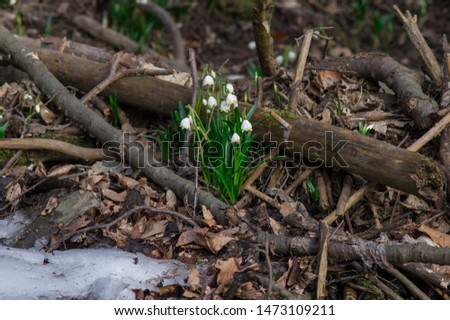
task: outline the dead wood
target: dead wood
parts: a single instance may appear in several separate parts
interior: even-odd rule
[[[318,62],[314,67],[324,68],[328,68],[345,73],[353,73],[359,78],[370,79],[376,81],[383,81],[395,92],[400,105],[405,113],[411,116],[412,119],[419,128],[424,129],[431,127],[437,118],[438,105],[434,100],[423,93],[421,86],[424,82],[423,74],[413,71],[399,63],[388,55],[380,53],[360,53],[352,56],[333,60]]]
[[[419,53],[425,65],[428,74],[432,79],[436,88],[441,88],[442,84],[442,74],[441,69],[432,51],[428,45],[418,27],[417,22],[417,15],[412,16],[408,9],[404,15],[397,5],[393,6],[395,12],[397,16],[402,22],[406,31],[411,42]]]
[[[432,263],[442,265],[450,265],[450,249],[446,248],[432,247],[425,244],[406,244],[390,245],[368,241],[357,238],[353,238],[346,243],[330,240],[328,247],[328,255],[329,259],[339,262],[346,262],[356,260],[361,260],[367,265],[377,264],[382,265],[388,263],[396,265],[411,262],[415,262]],[[274,253],[287,256],[296,255],[316,255],[319,251],[319,239],[315,239],[307,237],[296,237],[294,238],[276,235],[269,235],[271,249]],[[265,234],[261,231],[258,235],[258,243],[263,244],[265,240]]]
[[[254,129],[260,139],[266,142],[277,142],[280,147],[314,161],[316,166],[337,167],[384,185],[387,185],[405,192],[421,196],[436,203],[440,206],[443,202],[446,186],[443,170],[436,162],[417,153],[405,150],[349,130],[302,118],[288,119],[290,130],[279,125],[263,110],[257,110],[253,116],[253,123],[260,123]],[[187,105],[191,100],[192,92],[189,88],[152,77],[121,79],[101,93],[106,95],[117,93],[119,100],[126,104],[170,117],[177,108],[179,100]],[[40,59],[63,84],[88,91],[109,75],[110,66],[50,50],[37,50]],[[240,104],[240,108],[249,109],[250,105]],[[383,62],[385,55],[378,55]],[[353,58],[359,64],[363,64],[360,60]]]
[[[181,200],[187,197],[193,202],[194,190],[194,184],[190,181],[177,176],[173,171],[162,166],[154,160],[151,150],[144,149],[142,145],[134,142],[127,136],[104,121],[101,116],[85,106],[59,82],[40,60],[35,52],[30,51],[3,26],[0,26],[0,51],[11,56],[14,65],[28,73],[31,79],[64,114],[82,126],[93,136],[103,143],[108,143],[116,148],[122,147],[125,151],[131,164],[136,167],[140,167],[143,173],[158,184],[174,191]],[[225,223],[223,212],[228,206],[208,192],[200,190],[198,194],[199,202],[209,208],[219,223]]]
[[[25,150],[48,150],[62,153],[77,158],[85,160],[100,160],[108,158],[106,154],[100,149],[86,148],[75,145],[61,141],[56,140],[52,139],[0,139],[0,149]]]
[[[256,2],[252,20],[254,37],[257,49],[258,57],[264,76],[272,76],[276,74],[277,66],[274,58],[273,45],[273,39],[271,35],[271,28],[272,14],[274,6],[272,0],[258,0]]]
[[[79,29],[83,30],[94,37],[111,45],[120,50],[124,50],[136,53],[139,48],[139,44],[135,42],[126,36],[111,29],[105,28],[98,22],[96,20],[84,15],[75,15],[71,20]],[[170,60],[160,55],[155,51],[151,49],[146,46],[142,46],[142,52],[146,53],[156,58],[164,61],[169,62]],[[171,63],[181,67],[185,65],[184,51],[178,61],[171,61]]]

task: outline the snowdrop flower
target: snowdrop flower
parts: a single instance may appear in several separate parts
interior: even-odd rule
[[[232,84],[230,83],[229,82],[226,86],[226,88],[227,92],[232,93],[234,92],[234,88]]]
[[[30,101],[34,99],[33,98],[29,93],[25,93],[23,97],[24,102],[25,101],[30,100]]]
[[[244,120],[241,125],[241,130],[244,132],[251,132],[252,130],[252,125],[248,120]]]
[[[190,130],[191,126],[193,123],[192,115],[191,117],[189,114],[189,116],[183,119],[182,120],[180,124],[180,127],[187,130]]]
[[[212,76],[208,75],[203,79],[202,86],[205,87],[209,87],[214,85],[214,80]]]
[[[230,106],[225,102],[227,101],[222,101],[220,107],[220,111],[227,113],[229,112],[230,108]]]
[[[217,100],[212,96],[211,95],[208,99],[207,103],[209,108],[215,108],[213,107],[217,106]]]
[[[288,61],[292,63],[293,61],[294,63],[297,57],[297,55],[295,51],[289,51],[288,54]]]
[[[248,44],[248,48],[251,50],[255,50],[256,48],[256,42],[254,41],[250,41]]]
[[[203,106],[207,106],[207,100],[206,99],[202,99],[202,104]]]
[[[226,100],[226,104],[229,106],[233,105],[235,108],[237,105],[238,104],[236,95],[235,95],[231,93],[230,92],[227,96]]]
[[[36,113],[40,113],[40,104],[38,104],[40,103],[36,104],[34,108],[36,112]]]
[[[240,143],[240,136],[236,133],[235,132],[232,136],[231,141],[233,143]]]
[[[216,74],[213,69],[212,71],[211,69],[210,74],[213,79],[215,79],[216,78]]]
[[[282,55],[277,55],[275,58],[276,63],[279,65],[281,65],[283,63],[284,59]]]

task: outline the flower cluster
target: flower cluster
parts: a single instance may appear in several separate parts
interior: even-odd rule
[[[187,112],[183,112],[183,117],[178,116],[180,128],[184,134],[193,136],[191,143],[199,147],[197,157],[205,182],[220,190],[224,199],[229,200],[232,204],[236,203],[241,188],[251,171],[251,167],[259,156],[252,153],[251,147],[256,136],[252,133],[253,129],[250,118],[256,107],[256,103],[247,113],[247,110],[240,111],[237,97],[234,86],[230,83],[222,79],[220,75],[212,71],[205,71],[202,76],[201,83],[202,89],[199,95],[195,106],[187,106]]]

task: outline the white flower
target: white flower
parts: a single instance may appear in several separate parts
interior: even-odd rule
[[[212,96],[211,95],[208,99],[207,103],[208,105],[208,107],[212,108],[216,106],[217,106],[217,100]]]
[[[275,57],[275,60],[278,65],[281,65],[283,63],[284,59],[282,55],[279,55]]]
[[[192,122],[192,117],[190,116],[188,117],[187,117],[183,119],[182,120],[180,124],[180,127],[187,130],[190,130]]]
[[[29,93],[25,93],[23,97],[23,100],[28,101],[26,100],[31,100],[29,101],[33,100],[33,98]]]
[[[230,106],[225,102],[227,101],[222,101],[220,107],[220,111],[227,113],[229,112],[230,108]]]
[[[229,106],[233,105],[235,108],[237,105],[238,104],[236,95],[235,95],[231,93],[230,92],[227,96],[226,100],[226,104]]]
[[[256,48],[256,42],[254,41],[250,41],[248,44],[248,48],[251,50],[255,50]]]
[[[252,125],[248,120],[244,120],[241,125],[241,128],[243,132],[252,131]]]
[[[207,106],[207,100],[206,99],[202,99],[202,104],[203,106]]]
[[[36,113],[40,113],[40,104],[38,104],[40,103],[36,104],[34,108],[36,112]]]
[[[214,80],[212,76],[208,75],[203,79],[202,85],[203,87],[207,86],[210,87],[208,86],[213,86],[214,84]]]
[[[3,119],[3,115],[1,113],[0,116],[0,120]]]
[[[232,136],[231,141],[233,143],[240,143],[240,136],[236,133],[235,132]]]
[[[211,69],[210,73],[211,77],[215,79],[216,78],[216,74],[213,69],[212,71]]]
[[[226,86],[226,88],[227,92],[232,93],[234,92],[234,88],[232,84],[230,83],[229,82]]]
[[[292,63],[293,61],[294,63],[297,57],[297,55],[295,51],[289,51],[288,54],[288,61]]]

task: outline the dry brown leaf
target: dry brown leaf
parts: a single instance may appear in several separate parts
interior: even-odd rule
[[[198,299],[200,298],[200,294],[196,293],[186,290],[184,291],[182,296],[189,299]]]
[[[85,227],[90,224],[91,220],[86,216],[84,215],[74,220],[69,226],[65,228],[65,232],[68,233],[72,233],[80,229]]]
[[[166,193],[166,207],[167,209],[176,211],[177,205],[177,197],[173,191],[169,189]]]
[[[228,243],[233,240],[237,239],[233,237],[215,236],[214,234],[208,234],[207,239],[208,247],[206,248],[216,254],[217,253]]]
[[[218,286],[215,294],[219,294],[225,291],[225,289],[229,287],[233,281],[234,274],[239,271],[240,261],[236,258],[231,258],[227,260],[217,260],[215,267],[220,270],[217,276],[217,281]]]
[[[250,281],[245,283],[240,286],[236,293],[236,297],[240,299],[252,300],[256,300],[261,299],[264,294],[263,292],[254,288],[252,282],[251,283]]]
[[[55,113],[48,108],[43,104],[41,102],[40,106],[40,110],[39,114],[46,124],[50,124],[54,122],[55,121],[57,117]]]
[[[213,226],[217,225],[217,224],[212,214],[208,208],[206,206],[202,205],[202,214],[204,219],[200,219],[200,221],[209,227],[213,227]]]
[[[176,244],[176,247],[181,247],[187,245],[191,243],[194,243],[196,237],[196,233],[191,229],[188,230],[184,232],[180,235]]]
[[[121,202],[125,201],[128,191],[126,190],[120,193],[118,193],[112,190],[108,189],[102,189],[102,194],[107,198],[113,201],[117,202]]]
[[[64,165],[62,166],[61,166],[51,170],[51,171],[47,173],[47,177],[59,177],[65,175],[66,175],[72,170],[76,168],[76,166],[74,165]]]
[[[284,233],[284,229],[281,225],[280,223],[279,223],[275,220],[269,217],[269,223],[275,235],[283,234]]]
[[[436,244],[443,248],[449,248],[450,246],[450,235],[440,232],[431,228],[424,224],[421,224],[418,230],[422,232],[427,234]]]
[[[113,240],[116,241],[116,246],[119,248],[124,248],[128,240],[128,239],[122,232],[118,230],[114,231],[110,231],[105,229],[102,230],[103,236],[104,236]]]
[[[164,234],[165,230],[169,221],[167,220],[159,220],[159,221],[147,223],[146,227],[140,238],[143,239],[148,239],[152,237],[165,235]]]
[[[121,186],[127,189],[133,189],[140,185],[139,181],[138,181],[134,179],[123,175],[118,173],[117,176],[118,181]]]
[[[282,203],[280,209],[280,213],[283,217],[284,218],[291,214],[291,213],[295,212],[296,208],[294,203],[291,203],[287,201],[286,201]]]
[[[46,207],[42,210],[40,214],[43,216],[45,216],[51,214],[57,206],[59,202],[57,197],[50,197],[47,202]]]
[[[160,288],[159,290],[160,296],[165,297],[180,297],[183,293],[184,290],[183,289],[180,285],[176,284],[170,284],[172,285],[165,286]]]
[[[12,207],[16,207],[20,202],[20,200],[22,192],[22,188],[20,183],[18,182],[14,182],[16,183],[9,184],[6,188],[5,196],[5,200],[10,203]]]
[[[318,77],[318,81],[322,88],[323,89],[325,90],[329,88],[334,86],[338,80],[339,81],[342,77],[342,75],[340,72],[328,70],[324,70],[319,72]]]
[[[189,274],[187,280],[187,282],[191,290],[198,292],[201,291],[202,287],[202,284],[203,280],[199,272],[196,268],[193,268]]]

